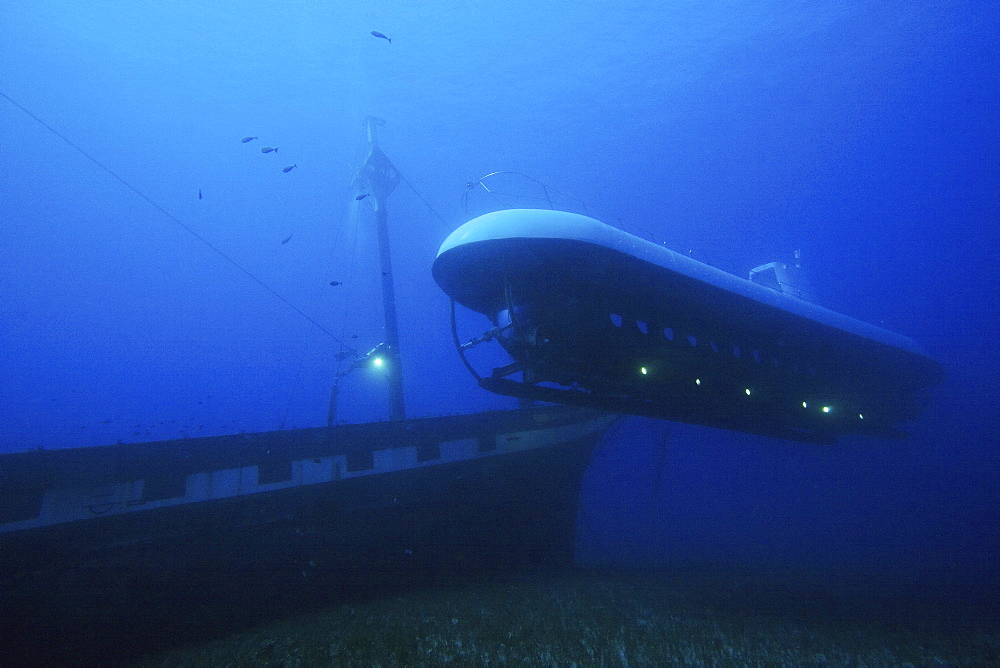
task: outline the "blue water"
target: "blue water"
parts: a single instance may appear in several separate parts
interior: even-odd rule
[[[344,342],[363,352],[381,341],[371,234],[353,232],[358,206],[350,189],[366,114],[382,117],[381,144],[408,180],[390,200],[409,412],[413,416],[459,413],[514,405],[476,388],[451,348],[446,298],[429,277],[437,245],[463,221],[462,197],[467,182],[497,169],[520,170],[641,225],[671,249],[696,251],[734,274],[802,248],[825,306],[922,341],[949,371],[906,442],[854,440],[829,449],[636,419],[610,434],[586,479],[579,554],[584,562],[624,564],[680,561],[834,566],[985,586],[1000,552],[997,437],[998,304],[998,12],[991,2],[873,2],[846,0],[739,2],[259,2],[41,0],[1,4],[0,98],[0,219],[0,451],[69,447],[323,425],[340,343],[182,228],[187,226]],[[357,372],[342,381],[339,417],[349,422],[385,419],[387,411],[379,378]],[[168,212],[176,221],[111,176],[102,165]]]

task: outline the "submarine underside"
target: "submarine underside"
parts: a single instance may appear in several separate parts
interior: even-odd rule
[[[455,302],[489,317],[494,327],[475,342],[496,338],[513,360],[482,377],[466,362],[484,388],[504,395],[599,408],[807,442],[833,443],[839,435],[860,434],[885,438],[905,437],[898,424],[916,418],[926,403],[929,388],[941,380],[944,370],[911,339],[836,313],[768,287],[729,274],[584,216],[560,211],[519,209],[493,212],[467,222],[444,241],[433,268],[435,280]],[[471,343],[461,344],[455,336],[463,360]]]

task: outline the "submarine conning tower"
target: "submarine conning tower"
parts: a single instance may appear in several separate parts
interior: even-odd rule
[[[821,307],[759,281],[745,280],[580,214],[540,209],[508,209],[481,215],[458,228],[443,242],[433,267],[433,277],[454,302],[488,317],[493,325],[484,335],[463,343],[455,333],[457,349],[482,386],[497,393],[529,399],[574,404],[809,442],[831,443],[841,434],[863,434],[886,438],[905,436],[898,424],[916,418],[927,401],[928,390],[943,378],[943,368],[911,339]],[[467,357],[470,348],[493,338],[501,343],[511,361],[481,376]]]

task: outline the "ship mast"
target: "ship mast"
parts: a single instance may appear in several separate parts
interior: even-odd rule
[[[399,172],[378,146],[376,128],[385,124],[383,120],[369,116],[366,121],[369,152],[357,175],[357,183],[363,193],[369,194],[368,200],[373,206],[378,240],[385,335],[381,353],[384,363],[384,370],[389,392],[389,412],[391,420],[405,420],[405,408],[403,392],[398,330],[387,216],[386,201],[401,179]]]

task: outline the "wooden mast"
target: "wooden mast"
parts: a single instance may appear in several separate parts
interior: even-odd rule
[[[400,173],[378,146],[376,128],[384,124],[383,120],[373,117],[367,117],[367,140],[369,144],[369,153],[358,174],[359,183],[365,189],[373,206],[378,240],[385,335],[383,354],[385,377],[388,383],[390,420],[405,420],[405,408],[403,391],[397,316],[396,312],[386,204],[388,198],[400,181]]]

